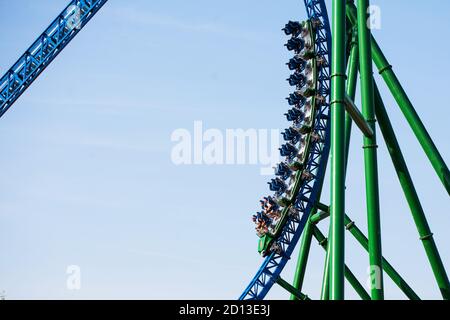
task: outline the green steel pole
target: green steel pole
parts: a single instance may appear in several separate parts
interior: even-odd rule
[[[322,283],[321,296],[320,295],[321,300],[329,300],[330,298],[330,292],[329,288],[330,278],[330,267],[331,245],[331,241],[327,241],[326,246],[327,247],[325,260],[324,267]],[[332,234],[331,226],[330,224],[329,233],[329,237],[331,240]]]
[[[356,32],[354,27],[352,37],[350,53],[347,72],[347,89],[346,87],[347,95],[353,100],[355,100],[357,80],[359,63],[359,50],[358,46]],[[349,153],[350,141],[351,139],[352,121],[350,114],[346,113],[345,124],[345,152],[346,150],[345,159],[345,171],[347,171]]]
[[[363,300],[371,300],[370,296],[348,267],[345,264],[345,277],[350,284],[351,284],[354,289]],[[319,243],[320,246],[326,251],[327,251],[327,245],[328,241],[327,239],[322,233],[318,227],[314,225],[313,228],[313,234],[316,239]]]
[[[296,270],[293,283],[294,288],[300,291],[302,290],[303,283],[305,275],[307,264],[309,254],[312,240],[312,224],[309,219],[305,226],[302,236]],[[291,295],[290,300],[297,300],[297,297],[295,295]]]
[[[449,195],[450,195],[450,172],[445,162],[425,127],[397,77],[392,68],[375,39],[371,37],[373,59],[378,69],[400,108],[427,156]],[[352,0],[348,0],[347,15],[352,24],[356,25],[356,9]]]
[[[370,267],[375,273],[375,277],[372,284],[371,295],[373,300],[384,300],[383,287],[382,257],[381,242],[381,230],[379,200],[377,160],[377,153],[374,100],[373,85],[373,75],[370,37],[371,33],[367,23],[369,17],[368,12],[369,4],[369,0],[358,0],[358,9],[357,13],[358,23],[358,34],[360,57],[361,90],[362,104],[362,112],[366,120],[371,126],[374,133],[372,137],[364,137],[364,153],[365,165],[367,214],[368,218],[369,251]]]
[[[344,257],[345,235],[344,225],[345,205],[345,97],[345,93],[346,37],[346,0],[333,0],[333,18],[332,27],[333,31],[332,44],[332,63],[331,86],[331,141],[332,139],[331,154],[331,221],[330,270],[329,274],[330,278],[330,298],[333,300],[344,300]]]
[[[409,299],[414,300],[421,300],[418,296],[414,291],[401,276],[392,266],[385,258],[382,258],[382,263],[383,269],[389,276],[405,294]],[[369,241],[363,233],[347,215],[345,219],[346,228],[363,247],[367,251],[369,251]]]
[[[296,296],[296,300],[310,300],[310,298],[306,295],[301,292],[295,288],[286,281],[280,277],[279,277],[276,282],[283,288],[293,295]]]
[[[387,274],[393,281],[405,294],[409,299],[414,300],[421,300],[418,296],[414,291],[401,276],[383,256],[382,265],[383,263],[383,269]],[[367,237],[364,234],[348,216],[347,214],[345,217],[345,222],[346,228],[360,244],[366,251],[369,251],[369,246]],[[329,213],[330,208],[322,203],[317,203],[317,209],[321,210],[326,213],[327,212]],[[326,214],[322,214],[321,217],[322,219],[326,218]]]
[[[321,221],[329,217],[329,212],[326,212],[321,210],[321,211],[312,215],[310,219],[311,223],[315,224],[316,225]]]
[[[396,171],[417,228],[435,277],[441,292],[444,299],[450,299],[450,285],[448,277],[435,242],[433,238],[433,234],[429,226],[417,193],[395,134],[380,93],[374,82],[376,107],[376,114],[379,124],[382,133]]]

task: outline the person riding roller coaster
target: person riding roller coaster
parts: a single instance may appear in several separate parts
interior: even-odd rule
[[[271,221],[263,212],[259,212],[255,215],[253,215],[252,219],[253,221],[256,225],[255,229],[257,233],[257,235],[261,237],[269,232],[269,226],[271,225]]]
[[[273,198],[269,196],[270,197],[265,197],[260,201],[262,209],[262,212],[259,212],[255,215],[253,215],[252,219],[256,226],[256,230],[259,237],[263,236],[269,232],[269,229],[273,228],[273,223],[277,221],[281,218],[281,213],[279,210],[279,206]]]

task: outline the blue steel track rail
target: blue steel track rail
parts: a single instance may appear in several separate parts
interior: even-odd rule
[[[7,72],[0,80],[0,118],[38,77],[45,69],[90,20],[103,6],[108,0],[72,0],[61,13]]]
[[[281,253],[272,252],[264,261],[254,277],[248,286],[239,298],[239,300],[261,300],[265,298],[267,294],[280,276],[285,266],[289,260],[301,236],[302,232],[311,212],[319,198],[324,179],[330,148],[330,127],[328,122],[330,114],[329,100],[330,94],[331,37],[331,33],[326,6],[324,0],[304,0],[307,13],[309,19],[318,19],[322,22],[321,26],[316,32],[316,52],[324,57],[328,60],[328,67],[321,69],[318,80],[319,84],[319,93],[326,98],[327,103],[323,104],[318,111],[315,119],[314,130],[321,136],[322,140],[313,144],[309,156],[307,164],[307,170],[315,175],[315,179],[303,185],[298,194],[295,205],[299,212],[299,216],[291,216],[284,227],[278,241],[281,246]]]

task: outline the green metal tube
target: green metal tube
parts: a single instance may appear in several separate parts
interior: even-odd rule
[[[382,263],[383,269],[389,276],[405,294],[409,299],[414,300],[421,300],[418,296],[414,291],[401,276],[392,266],[385,258],[382,258]],[[345,219],[346,228],[364,248],[367,251],[369,251],[369,241],[363,233],[347,215]]]
[[[405,294],[409,299],[414,300],[421,300],[418,296],[410,286],[406,282],[401,276],[384,257],[382,258],[383,269],[387,274],[397,285]],[[364,234],[348,216],[347,214],[345,217],[345,222],[346,228],[354,237],[367,252],[369,250],[368,239]],[[329,212],[330,208],[326,205],[322,203],[318,203],[316,208],[325,212]]]
[[[361,91],[362,103],[362,113],[366,120],[371,126],[374,133],[372,137],[364,137],[364,152],[366,184],[366,195],[368,224],[369,246],[369,257],[371,270],[374,270],[376,277],[372,285],[371,294],[373,300],[384,300],[383,285],[382,259],[381,240],[381,230],[379,200],[376,137],[374,97],[373,88],[373,77],[371,47],[371,33],[367,23],[369,17],[368,12],[369,4],[369,0],[358,0],[357,21],[358,19],[358,37],[360,56]]]
[[[321,297],[320,295],[321,300],[329,300],[330,298],[330,292],[329,288],[330,278],[330,264],[331,248],[330,250],[331,242],[327,241],[326,245],[327,251],[326,249],[326,254],[324,266],[323,277],[322,282]],[[329,232],[329,236],[331,239],[331,227],[330,225]]]
[[[324,219],[329,217],[329,212],[319,211],[321,212],[315,213],[315,214],[311,216],[310,221],[312,224],[316,224],[317,225],[320,221],[324,220]]]
[[[428,224],[427,220],[417,193],[395,134],[380,93],[375,83],[374,85],[375,91],[376,113],[380,128],[387,146],[389,152],[410,209],[418,231],[440,290],[444,299],[450,299],[450,285],[448,277],[435,242],[433,238],[433,234]]]
[[[331,151],[331,216],[330,267],[330,299],[335,300],[340,300],[344,299],[344,261],[345,233],[344,226],[345,204],[345,95],[346,43],[346,0],[333,0],[333,17],[332,28],[333,32],[332,45],[332,63],[331,86],[331,138],[332,142]]]
[[[306,271],[307,263],[311,245],[312,239],[312,224],[309,219],[303,231],[300,247],[297,265],[293,283],[294,288],[300,291],[302,290],[303,283]],[[290,300],[297,300],[297,297],[295,295],[291,295]]]
[[[370,296],[348,267],[345,264],[345,277],[347,280],[352,286],[358,294],[363,300],[371,300]],[[324,250],[327,251],[327,244],[328,242],[326,237],[325,237],[317,226],[313,226],[313,234],[316,239]]]
[[[346,96],[346,108],[347,114],[351,117],[353,121],[358,127],[363,134],[368,137],[372,137],[374,134],[370,125],[366,121],[354,102],[349,96]]]
[[[354,30],[352,37],[351,47],[350,51],[350,55],[347,70],[347,86],[346,91],[348,96],[353,100],[355,100],[357,80],[359,64],[359,50],[357,42],[357,37]],[[350,114],[346,113],[345,124],[345,172],[347,172],[348,161],[349,155],[349,150],[351,137],[352,123],[352,119]]]
[[[373,59],[379,71],[404,115],[419,142],[448,193],[450,196],[450,172],[445,162],[425,127],[397,77],[392,68],[375,39],[371,37]],[[347,15],[351,23],[356,25],[356,10],[353,1],[349,0],[347,7]]]
[[[448,193],[450,196],[450,174],[447,166],[417,113],[401,85],[395,74],[389,65],[381,50],[374,40],[375,45],[374,50],[374,60],[380,72],[400,107],[403,113],[415,134],[418,140],[433,166]]]
[[[279,277],[276,282],[283,288],[296,297],[296,300],[310,300],[310,298],[306,295],[301,292],[295,288],[286,281],[280,277]]]

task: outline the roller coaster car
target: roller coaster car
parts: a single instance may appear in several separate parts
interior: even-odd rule
[[[280,150],[280,154],[281,156],[290,158],[290,159],[295,157],[298,152],[298,149],[292,144],[288,142],[289,143],[283,144],[279,150]]]
[[[260,237],[258,245],[258,252],[264,257],[265,257],[271,253],[276,240],[279,236],[288,219],[290,211],[290,210],[291,209],[286,207],[283,211],[281,217],[277,223],[276,224],[272,232],[271,233],[267,233],[261,237]]]
[[[306,76],[301,73],[297,72],[296,72],[290,76],[287,80],[289,82],[290,86],[297,86],[302,87],[306,84],[307,80]]]
[[[260,199],[261,206],[263,210],[278,210],[278,206],[276,201],[270,196],[268,197],[264,197],[261,201]]]
[[[271,191],[273,191],[280,194],[284,193],[287,189],[288,187],[285,182],[281,179],[280,178],[276,178],[274,179],[273,179],[269,182],[268,183]]]
[[[287,46],[290,51],[295,51],[296,55],[287,64],[290,70],[296,70],[288,79],[290,85],[296,87],[296,91],[287,98],[289,105],[294,107],[286,113],[288,121],[293,121],[292,126],[284,131],[283,137],[286,142],[280,149],[281,156],[286,157],[286,161],[279,164],[275,169],[276,178],[269,182],[271,191],[275,192],[276,202],[281,211],[272,212],[264,209],[264,213],[271,219],[268,232],[261,233],[258,245],[258,252],[264,257],[274,253],[282,254],[282,248],[278,240],[290,219],[299,220],[300,212],[292,206],[302,185],[314,179],[314,175],[307,168],[307,158],[311,144],[322,140],[319,134],[313,131],[317,106],[326,103],[325,98],[320,95],[321,91],[317,86],[318,68],[329,64],[323,56],[316,55],[314,41],[314,28],[321,26],[321,20],[315,20],[310,22],[300,23],[289,22],[284,30],[287,35],[293,35],[288,41]],[[272,213],[277,215],[272,217]]]
[[[305,70],[307,63],[307,62],[300,57],[298,56],[293,57],[295,58],[289,59],[291,60],[287,63],[289,70],[295,70],[299,72],[301,72]]]
[[[291,94],[290,95],[287,99],[288,100],[288,104],[292,106],[303,105],[305,102],[305,97],[295,92]],[[289,78],[289,82],[291,83],[291,81]],[[293,81],[292,83],[294,83]]]
[[[289,178],[291,176],[292,172],[292,171],[286,163],[282,162],[280,164],[279,163],[275,169],[275,175],[281,177],[281,179],[285,180]]]
[[[299,121],[303,120],[304,116],[303,112],[299,109],[294,107],[295,108],[290,109],[285,115],[288,121],[293,121],[291,122]]]
[[[289,21],[282,30],[287,35],[298,36],[296,35],[300,34],[303,29],[303,24],[299,22],[295,21]]]
[[[286,198],[282,198],[286,201],[285,205],[280,205],[284,208],[281,214],[281,216],[276,223],[275,227],[274,227],[272,232],[266,233],[260,237],[258,245],[258,252],[264,257],[272,252],[271,248],[274,243],[274,240],[278,238],[280,234],[288,219],[289,215],[294,215],[298,216],[298,212],[295,208],[289,207],[291,201]],[[313,177],[312,173],[306,170],[303,170],[300,177],[302,183],[306,181],[310,181]]]
[[[295,128],[291,127],[287,129],[285,129],[285,130],[282,134],[285,141],[292,141],[292,143],[296,143],[300,140],[301,136],[300,134]]]
[[[303,39],[299,38],[293,38],[289,39],[286,45],[286,46],[289,51],[301,52],[305,47],[305,42]]]
[[[266,257],[270,252],[269,248],[270,248],[275,238],[269,234],[267,234],[265,235],[259,239],[258,247],[258,251],[261,256]]]

